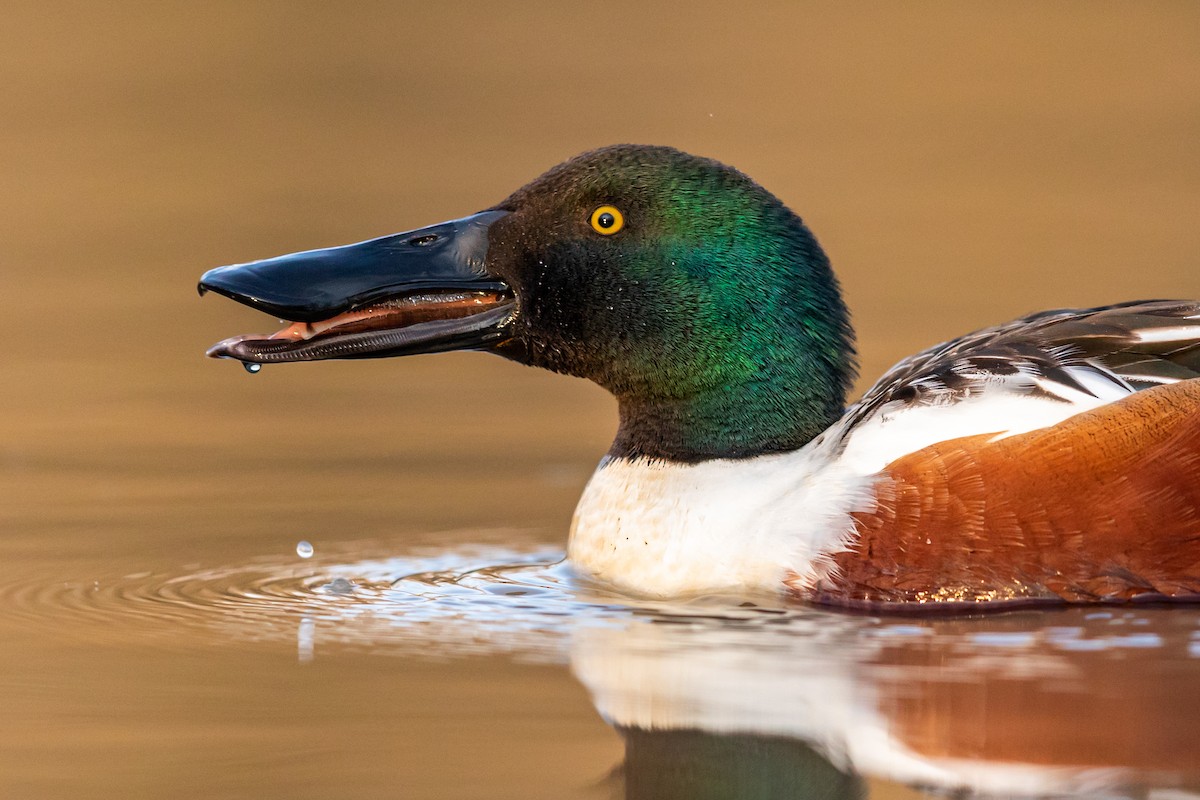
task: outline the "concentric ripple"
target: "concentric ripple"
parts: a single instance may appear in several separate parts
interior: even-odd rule
[[[710,622],[769,623],[809,613],[800,610],[747,603],[744,598],[705,598],[685,603],[638,603],[581,580],[564,564],[561,549],[535,545],[521,547],[478,546],[412,550],[401,555],[379,554],[394,548],[382,543],[355,543],[338,552],[323,547],[312,559],[271,557],[215,567],[184,569],[178,573],[144,572],[67,581],[27,576],[23,582],[0,586],[0,600],[9,621],[45,628],[57,621],[74,637],[85,631],[110,639],[115,625],[143,637],[171,638],[194,645],[199,634],[240,641],[295,641],[300,658],[307,659],[322,647],[417,650],[425,654],[511,653],[538,660],[565,661],[570,634],[581,626],[600,627],[623,624],[635,617],[652,617],[661,622]]]

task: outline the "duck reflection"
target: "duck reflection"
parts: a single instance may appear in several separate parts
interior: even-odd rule
[[[654,730],[631,728],[620,730],[626,742],[626,756],[620,772],[627,800],[717,800],[725,798],[833,798],[850,800],[867,797],[867,785],[860,776],[840,769],[809,745],[797,739],[743,734],[718,734],[695,730]]]
[[[894,798],[907,787],[944,797],[1134,797],[1152,800],[1200,800],[1200,608],[1135,606],[1044,609],[961,617],[874,617],[779,605],[775,598],[704,598],[692,602],[638,603],[579,580],[553,551],[439,553],[435,556],[321,565],[310,578],[255,585],[254,597],[277,597],[288,602],[244,602],[225,625],[251,626],[257,636],[286,619],[302,662],[342,645],[403,654],[505,657],[542,663],[569,663],[600,715],[625,737],[626,753],[619,773],[625,798]],[[238,584],[241,579],[221,572],[210,577],[218,586]],[[294,602],[303,601],[304,614],[297,620]]]
[[[882,779],[943,794],[1032,797],[1074,795],[1145,796],[1154,789],[1171,790],[1167,797],[1187,797],[1200,783],[1200,612],[1160,609],[1098,611],[1094,608],[933,620],[846,618],[815,613],[729,619],[647,616],[620,628],[585,626],[575,629],[571,652],[573,671],[590,691],[599,712],[624,735],[627,751],[622,771],[626,798],[858,798],[871,794],[869,779]]]

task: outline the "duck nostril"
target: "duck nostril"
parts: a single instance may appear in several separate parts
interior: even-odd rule
[[[435,234],[427,234],[410,239],[407,243],[410,245],[419,247],[426,246],[438,240],[439,236]]]

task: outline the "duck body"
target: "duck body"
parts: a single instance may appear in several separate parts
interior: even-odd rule
[[[947,342],[899,363],[849,409],[844,396],[854,376],[853,334],[830,264],[803,222],[759,185],[729,167],[668,148],[622,145],[587,153],[557,167],[492,208],[461,220],[353,245],[212,270],[200,285],[295,322],[274,335],[234,337],[215,346],[209,355],[262,363],[475,349],[593,380],[617,397],[621,420],[615,441],[583,493],[572,524],[567,556],[579,571],[634,594],[659,597],[721,592],[785,591],[811,602],[853,607],[999,606],[1011,603],[1200,600],[1200,303],[1159,300],[1093,309],[1044,312]]]
[[[1096,309],[1050,312],[1070,336],[1082,325],[1137,354],[1114,349],[1108,360],[1132,362],[1118,372],[1058,341],[1036,338],[1054,334],[1025,319],[963,338],[997,335],[1001,349],[1023,336],[1025,357],[995,363],[984,345],[943,344],[897,366],[826,432],[795,452],[738,460],[715,460],[689,465],[643,459],[605,459],[588,485],[574,518],[569,555],[584,570],[641,595],[670,595],[786,586],[793,595],[816,603],[867,608],[886,606],[1195,600],[1200,592],[1200,482],[1189,479],[1200,466],[1200,381],[1190,378],[1194,342],[1159,339],[1163,332],[1200,338],[1200,304],[1153,302]],[[958,385],[935,377],[954,362]],[[963,358],[987,360],[989,372],[970,369]],[[1035,351],[1050,359],[1037,367],[1026,357]]]

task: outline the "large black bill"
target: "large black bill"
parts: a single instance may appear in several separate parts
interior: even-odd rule
[[[346,246],[310,251],[212,270],[201,277],[200,293],[211,290],[292,322],[271,335],[248,334],[228,338],[210,348],[207,355],[258,364],[328,359],[375,358],[466,349],[489,349],[508,339],[516,302],[508,286],[485,270],[489,226],[508,212],[488,211],[450,222]]]
[[[198,287],[201,293],[211,290],[288,321],[316,322],[377,301],[423,290],[505,293],[509,287],[487,273],[484,266],[488,243],[488,227],[509,212],[487,211],[453,221],[344,246],[302,252],[264,260],[213,269],[203,275]]]

